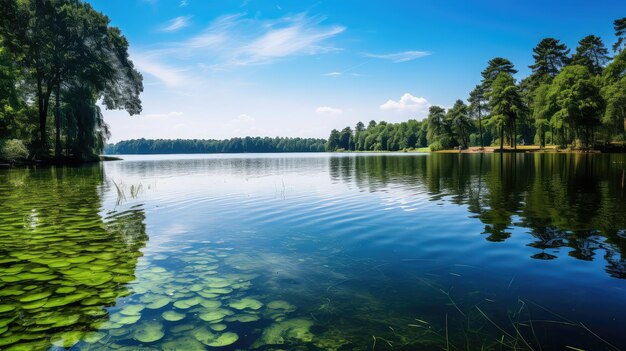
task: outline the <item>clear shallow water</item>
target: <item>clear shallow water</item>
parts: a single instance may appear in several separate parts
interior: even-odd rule
[[[623,332],[626,328],[626,206],[625,155],[391,155],[272,154],[268,155],[209,155],[127,156],[125,161],[76,168],[0,171],[0,349],[151,350],[367,350],[562,349],[611,350],[626,348]]]

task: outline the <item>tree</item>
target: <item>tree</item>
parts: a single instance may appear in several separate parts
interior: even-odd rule
[[[601,74],[603,69],[612,58],[608,55],[608,50],[605,46],[601,38],[594,35],[589,35],[579,41],[579,45],[576,50],[576,52],[573,56],[571,64],[576,65],[582,65],[587,67],[591,73],[596,75]]]
[[[472,129],[472,124],[468,112],[468,106],[461,100],[457,100],[452,108],[448,110],[446,118],[450,126],[457,144],[458,144],[464,149],[469,146],[469,135]]]
[[[563,66],[568,63],[568,57],[570,50],[558,40],[553,38],[545,38],[539,42],[539,43],[533,50],[533,56],[535,63],[528,67],[533,70],[533,75],[536,77],[545,77],[543,76],[555,77]]]
[[[553,111],[555,105],[551,105],[547,97],[550,86],[550,84],[543,83],[536,88],[534,92],[534,96],[531,99],[531,104],[530,109],[532,112],[532,117],[535,122],[535,127],[536,131],[535,142],[539,144],[543,148],[546,144],[546,139],[545,135],[547,130],[550,125],[550,120],[555,111]]]
[[[95,101],[101,100],[107,108],[125,109],[131,115],[141,113],[141,102],[138,95],[143,91],[142,78],[128,58],[128,43],[117,28],[110,27],[108,18],[95,10],[88,4],[78,0],[4,0],[0,8],[0,36],[5,41],[15,60],[29,76],[27,78],[35,87],[39,125],[38,153],[43,156],[48,155],[48,113],[51,106],[51,97],[54,96],[55,146],[55,155],[60,157],[61,147],[61,118],[62,104],[69,102],[80,104],[90,101],[95,109]],[[66,91],[75,92],[79,89],[83,91],[78,95],[86,97],[85,101],[79,102],[72,96],[67,96]],[[89,130],[84,133],[99,134],[97,130]],[[93,122],[85,126],[94,126]],[[91,114],[93,119],[98,114]]]
[[[555,105],[555,112],[550,122],[559,133],[559,139],[562,145],[566,146],[570,140],[579,140],[585,148],[593,143],[595,127],[599,125],[604,103],[600,94],[599,79],[592,74],[587,67],[579,65],[573,65],[565,68],[554,80],[548,92],[549,103]]]
[[[451,145],[450,128],[446,120],[446,112],[444,108],[437,106],[431,106],[429,109],[429,114],[427,120],[428,129],[427,136],[428,143],[432,150],[436,150],[452,146]]]
[[[489,105],[491,110],[490,123],[496,127],[500,136],[500,150],[503,151],[505,132],[508,132],[510,145],[516,148],[516,136],[517,132],[516,128],[518,120],[522,118],[526,110],[522,100],[519,88],[515,85],[515,81],[509,72],[501,72],[495,79],[492,85],[492,89],[489,94]]]
[[[486,92],[490,91],[492,83],[500,73],[504,72],[512,75],[518,72],[514,67],[513,63],[507,59],[499,57],[497,57],[488,61],[488,66],[483,70],[481,74],[483,78],[482,84],[483,88]]]
[[[331,132],[325,147],[327,152],[328,151],[335,151],[339,148],[340,142],[340,132],[334,128]]]
[[[361,122],[360,121],[356,124],[355,128],[355,132],[358,133],[359,133],[365,130],[365,125]]]
[[[481,148],[484,148],[484,141],[482,119],[486,110],[486,104],[488,101],[485,95],[484,89],[481,85],[477,85],[470,93],[468,101],[470,103],[469,110],[470,115],[475,117],[478,122],[478,126],[480,137],[480,144]]]
[[[626,51],[621,51],[605,69],[602,76],[602,87],[601,92],[606,104],[606,108],[602,120],[603,124],[607,127],[609,139],[611,135],[612,131],[622,131],[624,140],[626,140]]]
[[[613,51],[616,53],[620,53],[623,49],[624,44],[626,44],[626,17],[622,18],[614,21],[614,25],[615,35],[617,37],[617,41],[613,46]]]
[[[338,148],[345,150],[351,150],[353,149],[352,145],[354,141],[353,140],[352,130],[350,127],[346,127],[341,131],[339,139],[339,143]]]

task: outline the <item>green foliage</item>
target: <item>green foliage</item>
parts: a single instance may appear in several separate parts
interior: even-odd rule
[[[538,77],[548,76],[553,77],[557,75],[562,67],[570,61],[568,57],[570,50],[558,40],[553,38],[544,38],[533,50],[533,56],[535,63],[529,67],[533,70],[533,76]]]
[[[613,47],[614,52],[618,53],[622,51],[624,46],[625,43],[626,45],[626,17],[622,18],[614,21],[614,25],[615,35],[617,38],[617,40]]]
[[[516,74],[518,71],[514,67],[513,63],[507,59],[499,57],[490,60],[486,69],[481,72],[483,79],[482,84],[483,88],[486,92],[490,91],[492,83],[500,73],[507,73],[511,75]]]
[[[593,140],[593,129],[599,125],[604,106],[604,102],[600,94],[599,79],[592,74],[587,67],[579,65],[573,65],[565,68],[554,80],[547,93],[548,104],[555,111],[550,122],[552,127],[557,131],[560,144],[566,147],[569,143],[580,141],[584,147],[589,147]]]
[[[28,158],[28,150],[24,144],[21,140],[13,139],[4,141],[0,140],[0,160],[4,160],[13,162],[24,159]]]
[[[10,101],[0,101],[0,137],[10,134],[31,137],[37,156],[45,158],[49,156],[52,138],[57,159],[63,156],[84,159],[92,158],[100,152],[108,133],[95,102],[100,101],[107,109],[124,109],[131,115],[141,113],[141,103],[139,96],[143,89],[141,74],[136,70],[128,55],[128,42],[118,29],[109,25],[110,19],[94,9],[88,3],[78,0],[7,0],[2,2],[0,21],[0,88],[4,100],[6,96]],[[29,99],[20,98],[20,91],[14,92],[7,88],[18,89],[18,81],[20,87],[29,94]],[[49,131],[49,121],[54,121],[54,136]],[[37,112],[36,122],[30,117],[32,109]],[[37,131],[37,138],[32,134]]]
[[[321,152],[325,150],[325,140],[310,138],[306,139],[300,138],[272,138],[247,137],[243,138],[235,138],[223,140],[200,140],[196,139],[190,140],[179,139],[175,140],[155,139],[157,140],[143,139],[129,140],[107,145],[103,151],[107,154],[166,154],[187,153],[191,154],[202,153],[262,153],[285,152]]]
[[[450,129],[455,143],[465,149],[469,146],[470,141],[469,137],[474,128],[474,126],[469,116],[467,105],[461,100],[457,100],[454,106],[448,110],[446,117],[447,122],[450,126]]]
[[[420,122],[413,120],[402,123],[393,124],[370,122],[366,129],[360,121],[353,134],[349,127],[340,132],[334,129],[327,143],[327,149],[364,150],[368,151],[385,150],[394,151],[429,146],[431,150],[449,149],[459,147],[493,145],[517,147],[518,143],[535,143],[543,146],[556,143],[564,147],[573,145],[585,148],[607,145],[613,141],[626,140],[626,52],[622,50],[626,40],[626,17],[614,22],[617,40],[613,48],[619,54],[611,58],[601,38],[591,35],[581,39],[574,55],[569,57],[570,50],[556,38],[544,38],[533,50],[534,65],[529,66],[533,72],[518,84],[513,76],[518,72],[511,61],[501,57],[492,58],[481,73],[482,81],[470,92],[467,105],[460,99],[448,111],[438,106],[431,106],[427,120]]]
[[[576,52],[572,58],[572,65],[582,65],[587,67],[592,74],[600,74],[611,58],[608,54],[608,50],[605,46],[601,38],[594,35],[590,35],[580,40]]]
[[[502,148],[505,142],[505,137],[508,138],[509,145],[516,146],[517,138],[517,125],[524,117],[527,111],[522,99],[519,88],[515,84],[514,78],[508,72],[501,72],[493,82],[491,90],[489,94],[491,114],[489,124],[496,128],[499,132],[500,147]]]

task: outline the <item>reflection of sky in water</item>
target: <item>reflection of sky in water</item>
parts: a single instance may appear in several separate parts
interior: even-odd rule
[[[520,297],[537,304],[534,313],[553,319],[552,312],[576,322],[583,321],[615,339],[626,324],[622,316],[626,309],[623,280],[614,279],[605,273],[607,256],[620,263],[619,251],[605,251],[620,245],[601,236],[587,235],[579,247],[596,255],[590,260],[582,260],[568,254],[567,233],[551,240],[550,222],[531,230],[547,229],[541,245],[536,244],[524,216],[530,213],[517,208],[508,212],[510,224],[505,226],[508,238],[501,242],[490,242],[485,231],[498,225],[488,219],[501,209],[488,204],[493,199],[523,204],[532,200],[533,187],[541,186],[541,196],[550,190],[545,183],[557,183],[555,188],[567,192],[569,181],[576,181],[580,159],[568,160],[562,172],[572,172],[572,178],[538,175],[544,169],[533,160],[515,164],[512,176],[498,173],[495,156],[486,156],[486,165],[478,164],[477,157],[462,164],[456,155],[347,155],[310,154],[306,155],[217,155],[127,156],[126,161],[105,163],[106,179],[128,187],[141,184],[142,189],[136,198],[128,198],[119,208],[141,204],[146,212],[146,225],[150,238],[145,253],[165,251],[176,242],[218,242],[256,261],[256,268],[265,278],[265,291],[281,291],[300,303],[301,309],[315,316],[321,306],[327,317],[321,325],[328,328],[342,328],[331,321],[341,315],[352,323],[365,323],[363,329],[382,330],[376,323],[376,313],[386,313],[388,318],[403,322],[420,316],[437,320],[452,310],[473,311],[479,306],[499,322],[506,322],[508,309],[519,307]],[[539,329],[554,336],[564,333],[581,345],[603,344],[580,328],[569,330],[541,325]],[[594,174],[588,180],[598,183],[598,191],[607,191],[607,174]],[[105,193],[104,209],[115,209],[117,194],[112,190]],[[371,306],[371,311],[348,314],[360,303]],[[550,206],[539,203],[531,211],[553,212]],[[588,301],[603,301],[607,308],[591,308]],[[610,215],[626,215],[623,205],[613,209]],[[361,330],[364,344],[369,343],[368,330]],[[617,164],[610,160],[599,166],[606,172],[605,164]],[[475,210],[475,199],[480,200],[480,211]],[[584,223],[584,218],[574,218],[574,223]],[[353,337],[358,330],[346,328]]]
[[[445,348],[445,325],[449,327],[451,343],[461,346],[465,342],[496,349],[504,328],[507,346],[517,342],[520,350],[542,343],[545,349],[562,349],[564,344],[585,349],[610,348],[601,338],[623,348],[621,333],[626,325],[626,280],[614,278],[624,274],[623,243],[626,214],[623,189],[619,185],[623,155],[530,155],[500,160],[496,156],[422,155],[206,155],[127,156],[125,161],[104,163],[105,180],[101,213],[123,213],[129,209],[142,210],[149,240],[137,265],[137,280],[130,285],[135,294],[120,300],[110,311],[115,317],[124,306],[137,304],[149,285],[166,287],[158,293],[189,300],[195,294],[184,289],[212,279],[207,271],[215,259],[215,276],[238,281],[245,289],[232,291],[223,301],[252,297],[266,304],[273,300],[287,301],[295,307],[281,328],[309,327],[315,342],[299,339],[290,340],[309,349],[385,349]],[[227,328],[241,337],[233,347],[263,347],[258,338],[271,339],[272,321],[277,322],[264,307],[258,314],[263,318],[252,324],[233,322]],[[187,331],[171,331],[180,324],[167,322],[162,341],[186,335]],[[187,312],[187,323],[199,328],[198,312]],[[160,318],[160,311],[143,313],[140,322]],[[35,211],[24,218],[26,224],[35,225],[39,215]],[[123,346],[128,335],[118,331],[117,341]],[[120,202],[115,183],[126,194]]]

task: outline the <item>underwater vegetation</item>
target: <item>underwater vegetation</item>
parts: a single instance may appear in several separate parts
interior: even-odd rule
[[[625,347],[620,337],[624,307],[622,270],[605,268],[608,262],[623,263],[623,190],[615,181],[616,158],[607,155],[591,160],[582,157],[518,159],[517,171],[500,174],[498,159],[434,155],[428,158],[379,156],[290,160],[265,158],[239,163],[225,159],[215,162],[135,162],[75,168],[15,169],[0,174],[0,350],[295,350],[299,351],[396,350],[617,350]],[[569,204],[580,200],[581,192],[568,193],[582,181],[589,183],[582,193],[595,212]],[[562,213],[544,212],[554,203],[561,202]],[[291,178],[282,169],[295,171]]]

